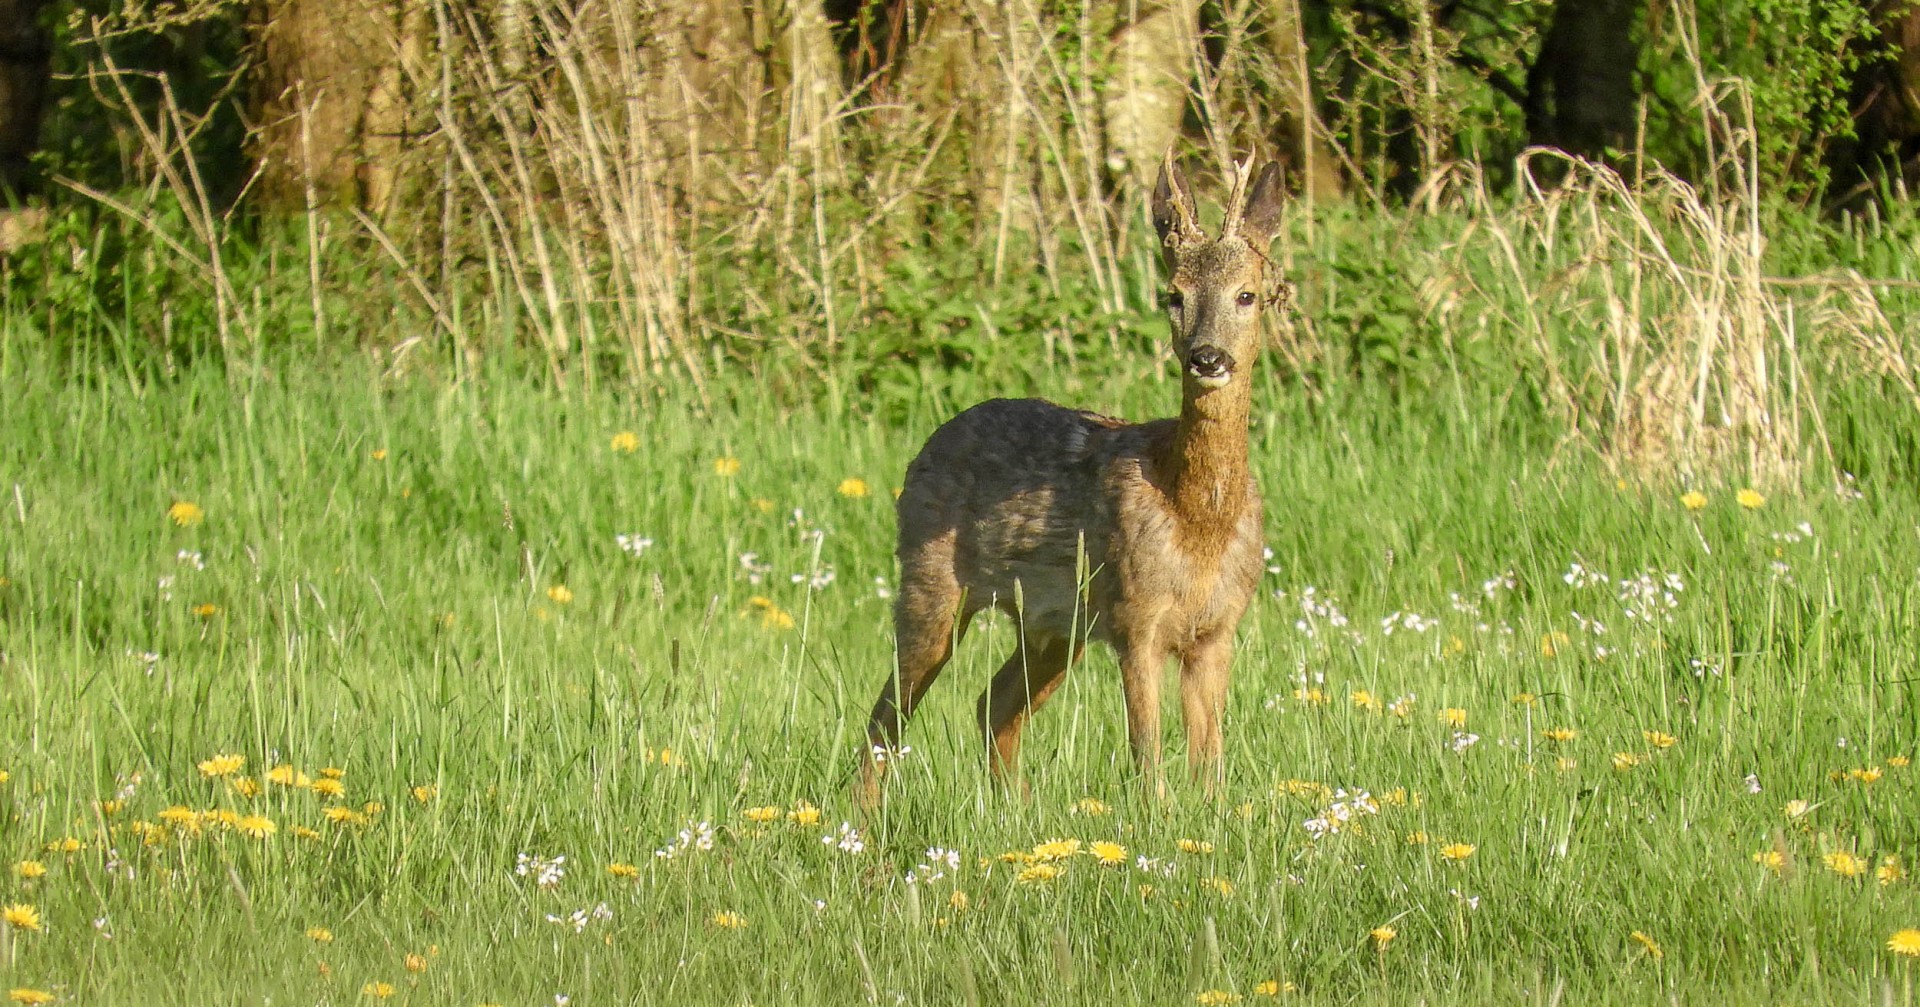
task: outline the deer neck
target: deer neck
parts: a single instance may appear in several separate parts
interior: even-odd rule
[[[1248,490],[1250,386],[1244,374],[1225,388],[1198,391],[1187,378],[1182,409],[1163,459],[1170,478],[1170,502],[1189,538],[1197,543],[1211,542],[1222,548],[1239,522]]]

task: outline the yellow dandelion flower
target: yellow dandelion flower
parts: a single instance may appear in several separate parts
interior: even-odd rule
[[[783,809],[777,806],[760,806],[745,809],[743,815],[750,821],[757,823],[767,823],[779,819],[783,813]]]
[[[315,840],[321,838],[321,833],[314,829],[303,825],[295,825],[290,830],[292,835],[297,838],[305,840]]]
[[[378,815],[384,811],[384,806],[381,802],[375,801],[369,801],[362,804],[362,811],[369,816],[374,816]]]
[[[403,960],[403,966],[409,973],[423,973],[428,969],[429,963],[426,956],[416,953],[408,953]]]
[[[341,779],[330,777],[323,777],[312,782],[310,788],[317,795],[330,798],[342,798],[345,793],[345,786]]]
[[[620,453],[631,454],[637,451],[640,445],[640,441],[636,433],[632,431],[622,431],[612,436],[610,443],[611,450]]]
[[[1888,886],[1904,880],[1906,876],[1906,871],[1900,863],[1896,855],[1889,854],[1883,858],[1882,863],[1875,869],[1875,876],[1878,883],[1882,886]]]
[[[1565,757],[1558,757],[1556,760],[1556,767],[1558,771],[1564,773],[1571,772],[1577,768],[1577,760]]]
[[[1766,502],[1766,497],[1750,487],[1739,490],[1735,496],[1736,502],[1744,509],[1753,510],[1762,507]]]
[[[1268,997],[1277,997],[1282,993],[1293,993],[1298,991],[1297,985],[1290,981],[1282,983],[1276,980],[1265,980],[1256,984],[1253,991],[1256,995]]]
[[[1643,730],[1643,737],[1648,744],[1657,750],[1664,750],[1672,747],[1678,741],[1673,735],[1654,730]]]
[[[713,460],[712,469],[717,476],[730,477],[737,475],[741,470],[741,462],[735,456],[724,456]]]
[[[750,501],[750,505],[757,511],[763,514],[769,514],[773,512],[775,508],[775,504],[772,500],[765,498],[754,498]]]
[[[270,768],[265,775],[267,782],[283,786],[295,786],[300,774],[292,765],[282,764]]]
[[[607,870],[611,876],[630,880],[637,879],[640,875],[640,869],[635,864],[620,862],[609,863]]]
[[[33,988],[20,987],[10,989],[8,993],[8,999],[13,1003],[37,1007],[55,1002],[56,997],[53,993]]]
[[[1571,644],[1571,639],[1565,632],[1555,631],[1541,635],[1540,643],[1540,653],[1543,658],[1551,659],[1557,656],[1560,651]]]
[[[417,803],[423,805],[431,803],[437,796],[438,789],[437,785],[423,784],[410,788],[409,795]]]
[[[1560,727],[1547,729],[1542,732],[1542,737],[1548,741],[1558,743],[1563,743],[1575,740],[1578,736],[1578,730],[1571,728]]]
[[[262,815],[249,815],[240,818],[236,825],[236,830],[251,838],[264,840],[274,835],[278,828],[274,822]]]
[[[1383,950],[1398,936],[1397,929],[1390,925],[1381,925],[1369,930],[1369,936],[1377,949]]]
[[[1327,701],[1327,696],[1322,688],[1316,687],[1297,688],[1293,691],[1293,695],[1296,700],[1310,706],[1324,705]]]
[[[1612,765],[1615,770],[1623,772],[1631,770],[1645,761],[1645,757],[1636,753],[1621,751],[1613,753],[1611,760]]]
[[[1111,809],[1105,802],[1090,796],[1076,801],[1069,809],[1070,814],[1097,817],[1109,814]]]
[[[1196,993],[1194,998],[1196,1003],[1202,1005],[1226,1005],[1240,1002],[1242,998],[1240,994],[1225,990],[1212,989],[1201,991]]]
[[[1128,852],[1125,847],[1117,843],[1109,841],[1095,841],[1088,846],[1088,852],[1101,866],[1123,866],[1127,860]]]
[[[251,777],[233,777],[229,782],[231,789],[244,798],[254,798],[260,791],[260,782]]]
[[[363,996],[375,999],[387,999],[394,995],[395,989],[391,984],[379,981],[371,981],[363,985],[361,992]]]
[[[1406,842],[1410,845],[1426,845],[1430,842],[1430,838],[1427,832],[1423,830],[1415,830],[1408,833],[1406,837]]]
[[[178,804],[164,809],[157,813],[157,817],[163,822],[177,829],[182,829],[198,832],[200,823],[200,813]]]
[[[1438,712],[1437,719],[1442,723],[1452,728],[1459,729],[1465,727],[1467,722],[1467,712],[1460,708],[1447,708]]]
[[[1036,863],[1022,869],[1016,876],[1016,883],[1026,885],[1045,885],[1051,883],[1063,873],[1063,869],[1056,863]]]
[[[220,609],[218,605],[211,603],[202,603],[192,606],[190,611],[194,616],[204,619],[209,619],[219,614]]]
[[[1536,705],[1538,700],[1538,696],[1530,692],[1521,692],[1514,695],[1511,700],[1514,705],[1525,707],[1532,707]]]
[[[103,817],[111,817],[118,814],[124,808],[125,802],[117,799],[109,799],[96,802],[96,806]]]
[[[1752,854],[1750,860],[1776,874],[1780,873],[1785,869],[1786,861],[1784,853],[1776,848],[1768,850],[1757,851]]]
[[[1202,879],[1201,884],[1203,888],[1217,892],[1220,896],[1231,896],[1235,892],[1235,887],[1231,880],[1216,875]]]
[[[328,766],[319,770],[319,775],[324,778],[340,780],[345,778],[346,772],[343,768]]]
[[[1408,791],[1403,787],[1396,787],[1381,795],[1380,801],[1384,806],[1399,807],[1407,805],[1410,799]]]
[[[1664,951],[1660,944],[1651,937],[1643,932],[1637,930],[1630,933],[1630,939],[1642,946],[1646,953],[1656,961],[1664,960]]]
[[[1381,713],[1384,709],[1384,703],[1367,689],[1358,689],[1351,692],[1350,699],[1355,708],[1374,713]]]
[[[1054,839],[1038,844],[1032,849],[1033,857],[1036,861],[1047,862],[1067,859],[1079,853],[1083,844],[1079,839]]]
[[[1882,777],[1884,771],[1879,767],[1852,768],[1846,774],[1848,779],[1857,782],[1868,784],[1876,782]]]
[[[1889,951],[1908,957],[1920,958],[1920,930],[1907,928],[1895,932],[1889,939],[1886,946]]]
[[[1179,838],[1176,843],[1177,848],[1182,852],[1192,854],[1210,854],[1214,852],[1214,844],[1208,841],[1185,838]]]
[[[1784,815],[1789,819],[1797,819],[1805,816],[1813,810],[1813,806],[1807,801],[1800,799],[1795,799],[1786,803],[1783,808]]]
[[[1858,877],[1866,872],[1868,865],[1866,860],[1849,851],[1843,850],[1836,850],[1826,854],[1823,858],[1824,863],[1831,872],[1841,877],[1850,879]]]
[[[970,908],[970,898],[964,890],[955,889],[948,898],[948,906],[956,912],[964,912]]]
[[[1405,719],[1410,717],[1415,707],[1415,699],[1409,695],[1397,698],[1387,706],[1387,713],[1395,718]]]
[[[35,860],[21,860],[15,864],[13,869],[16,876],[28,880],[37,879],[45,876],[47,871],[43,863]]]
[[[1690,490],[1680,496],[1679,500],[1688,511],[1698,511],[1704,509],[1708,503],[1708,497],[1703,492],[1696,490]]]
[[[44,847],[47,852],[70,854],[76,853],[85,849],[85,843],[77,838],[70,836],[48,842]]]
[[[31,931],[39,931],[42,927],[41,917],[36,907],[30,904],[16,903],[0,907],[0,922],[13,929]]]
[[[841,481],[836,489],[840,496],[856,499],[867,497],[870,492],[868,484],[862,479],[855,477],[849,477]]]
[[[369,820],[367,815],[354,809],[340,806],[330,806],[322,810],[322,815],[331,823],[342,826],[351,825],[367,825]]]
[[[546,594],[549,599],[555,603],[561,605],[570,604],[574,598],[573,592],[564,584],[554,584],[547,589]]]
[[[315,943],[324,944],[332,942],[334,938],[333,932],[329,928],[315,926],[307,929],[305,935]]]
[[[373,460],[378,461],[384,461],[389,455],[389,450],[383,447],[371,450],[369,457]]]
[[[745,929],[749,924],[747,918],[742,914],[729,910],[717,912],[713,917],[711,921],[714,926],[723,929]]]
[[[1466,860],[1474,854],[1477,848],[1474,844],[1456,842],[1445,845],[1439,849],[1439,855],[1446,860],[1457,862]]]
[[[787,814],[789,822],[802,826],[810,826],[817,825],[821,819],[821,810],[805,800],[797,801],[795,808]]]
[[[1279,784],[1276,789],[1287,796],[1304,797],[1315,799],[1321,799],[1331,795],[1331,790],[1323,784],[1316,782],[1297,779],[1288,779]]]
[[[178,527],[190,527],[198,525],[204,521],[205,513],[202,507],[192,501],[176,500],[169,507],[165,515]]]
[[[1466,641],[1458,635],[1450,633],[1443,648],[1443,656],[1457,656],[1466,652],[1467,646]]]
[[[0,770],[0,785],[3,785],[10,781],[10,773],[5,770]]]

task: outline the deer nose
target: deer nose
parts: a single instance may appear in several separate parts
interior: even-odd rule
[[[1187,363],[1187,370],[1199,379],[1222,379],[1234,369],[1234,361],[1231,355],[1215,346],[1203,346],[1195,349],[1190,353]]]

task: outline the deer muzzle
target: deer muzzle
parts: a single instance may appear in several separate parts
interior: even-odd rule
[[[1186,369],[1202,387],[1217,388],[1228,384],[1236,363],[1230,354],[1216,346],[1199,346],[1191,351],[1186,362]]]

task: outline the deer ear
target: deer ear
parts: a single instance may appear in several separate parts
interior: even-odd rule
[[[1284,196],[1280,165],[1276,162],[1269,162],[1261,171],[1249,194],[1240,229],[1249,242],[1264,249],[1279,231],[1284,203]]]
[[[1163,159],[1151,200],[1151,210],[1154,224],[1164,246],[1170,251],[1198,237],[1200,232],[1196,219],[1191,188],[1179,167],[1175,164],[1173,150],[1169,147]]]

